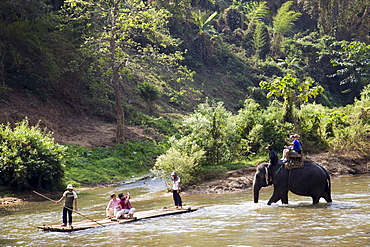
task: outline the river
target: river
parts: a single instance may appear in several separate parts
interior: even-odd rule
[[[370,246],[370,184],[368,175],[332,178],[332,193],[333,203],[327,205],[323,199],[318,205],[312,205],[310,197],[299,197],[289,193],[289,205],[283,205],[279,202],[270,206],[265,205],[273,191],[271,187],[261,189],[260,203],[253,203],[252,190],[223,194],[201,195],[183,195],[183,202],[188,205],[204,205],[202,209],[191,213],[155,218],[138,221],[128,224],[122,224],[68,233],[64,232],[45,232],[38,229],[37,225],[61,223],[61,206],[45,200],[34,202],[28,202],[13,206],[0,208],[0,246],[166,246],[323,246]],[[100,219],[105,217],[105,207],[110,198],[110,193],[130,192],[133,205],[137,211],[161,208],[172,205],[172,195],[165,192],[165,185],[163,181],[156,179],[149,179],[144,181],[113,187],[79,191],[78,195],[79,212],[94,219]],[[81,216],[74,214],[74,221],[86,220]]]

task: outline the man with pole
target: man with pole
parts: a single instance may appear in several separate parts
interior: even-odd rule
[[[76,213],[81,216],[89,220],[93,221],[98,224],[104,227],[106,226],[102,224],[95,220],[90,218],[85,215],[82,214],[76,210],[74,210],[70,208],[69,208],[64,205],[63,207],[75,212]],[[52,202],[56,203],[58,202],[38,192],[34,191],[32,191],[36,194],[46,199],[47,199]],[[77,204],[76,207],[77,209]]]
[[[65,199],[65,202],[63,208],[63,222],[62,226],[67,226],[67,213],[68,215],[68,222],[70,227],[72,227],[72,218],[73,204],[74,201],[75,205],[75,211],[77,211],[77,194],[73,189],[73,187],[70,183],[67,187],[67,189],[63,194],[63,196],[55,203],[58,204],[63,200]]]

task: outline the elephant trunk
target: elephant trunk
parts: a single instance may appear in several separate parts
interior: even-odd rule
[[[256,180],[257,179],[254,179],[253,186],[254,199],[254,203],[258,203],[259,197],[259,191],[261,187],[257,185]]]

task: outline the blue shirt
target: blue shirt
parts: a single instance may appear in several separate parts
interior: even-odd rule
[[[278,157],[275,151],[273,150],[271,150],[269,154],[270,162],[273,166],[274,165],[278,162]]]
[[[292,150],[297,151],[301,150],[301,145],[299,141],[298,140],[294,140],[293,143],[294,144],[292,148]]]

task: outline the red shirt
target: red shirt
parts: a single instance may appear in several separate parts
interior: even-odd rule
[[[120,201],[121,208],[124,209],[131,209],[132,207],[130,201],[126,201],[128,197],[129,196],[124,196]]]

